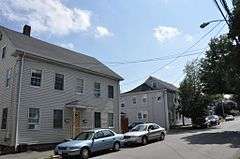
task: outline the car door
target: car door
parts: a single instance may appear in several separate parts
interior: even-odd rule
[[[104,147],[105,145],[104,149],[109,149],[113,148],[113,145],[116,139],[115,136],[115,134],[109,130],[103,130],[104,138],[105,142]]]
[[[154,138],[153,136],[154,139],[159,139],[161,135],[161,133],[162,131],[160,126],[156,124],[153,125],[154,131],[153,129],[154,136],[153,134]]]
[[[154,138],[154,133],[153,129],[154,131],[153,125],[149,125],[148,128],[148,140],[153,140]]]
[[[104,146],[105,144],[104,135],[102,131],[97,131],[99,132],[96,132],[93,139],[92,150],[93,152],[100,151],[105,149]]]

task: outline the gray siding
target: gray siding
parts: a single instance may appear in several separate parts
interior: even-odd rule
[[[142,121],[149,122],[154,122],[158,124],[163,127],[167,127],[166,122],[167,116],[166,118],[165,114],[167,103],[164,106],[164,94],[162,90],[158,90],[154,91],[150,91],[140,92],[135,93],[121,94],[120,103],[124,103],[125,107],[122,107],[120,111],[126,113],[129,120],[129,123],[131,123],[135,121],[138,121],[137,113],[143,111],[147,111],[148,113],[148,119]],[[144,103],[142,99],[143,99],[144,96],[147,96],[147,101]],[[132,99],[134,97],[136,97],[136,104],[133,104]],[[160,97],[160,100],[158,100],[158,97]]]
[[[61,141],[65,138],[71,137],[70,129],[72,124],[64,121],[64,129],[53,129],[53,109],[64,109],[64,119],[72,120],[72,111],[68,108],[64,108],[64,104],[77,100],[82,101],[83,103],[93,107],[93,111],[87,110],[81,110],[81,119],[87,119],[88,123],[81,123],[83,129],[93,128],[93,123],[94,121],[93,116],[95,111],[98,111],[102,113],[102,127],[107,127],[107,114],[113,111],[115,119],[114,122],[115,127],[114,130],[118,131],[119,129],[118,117],[119,111],[119,82],[114,80],[95,75],[85,73],[55,64],[53,64],[38,60],[34,60],[29,58],[25,58],[24,61],[23,78],[22,82],[19,123],[19,143],[52,143]],[[40,130],[28,130],[28,108],[40,108]],[[41,87],[38,88],[30,86],[31,73],[31,69],[38,69],[42,70],[42,76]],[[55,73],[59,73],[64,75],[64,91],[54,89]],[[75,85],[76,78],[80,78],[84,79],[84,93],[80,95],[75,93]],[[101,82],[101,97],[97,99],[94,95],[94,82]],[[107,95],[108,85],[113,85],[115,98],[110,100]]]
[[[18,69],[17,59],[14,57],[10,55],[15,52],[15,50],[9,40],[4,33],[5,32],[2,32],[3,36],[3,38],[0,42],[0,126],[1,128],[2,118],[2,112],[3,108],[8,108],[7,129],[5,130],[1,130],[0,128],[0,144],[2,145],[6,145],[13,146],[14,144],[15,132],[15,128],[16,100],[17,100],[16,95],[16,81]],[[8,88],[6,86],[6,74],[8,69],[11,69],[11,77],[10,84]],[[7,47],[6,52],[5,58],[3,60],[2,57],[2,49],[5,45]]]

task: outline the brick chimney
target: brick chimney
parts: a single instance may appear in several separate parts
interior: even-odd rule
[[[23,30],[23,34],[29,36],[30,36],[31,32],[31,26],[27,25],[24,25]]]

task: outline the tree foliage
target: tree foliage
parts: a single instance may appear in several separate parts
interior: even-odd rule
[[[240,36],[240,0],[233,0],[233,9],[232,14],[230,20],[230,29],[229,34],[231,38],[232,36],[232,39],[237,38],[239,41],[240,39],[239,40]]]
[[[182,114],[186,117],[193,119],[206,115],[207,109],[208,101],[206,97],[202,92],[202,88],[199,73],[200,64],[196,61],[193,61],[193,62],[186,65],[184,71],[186,75],[185,76],[184,80],[181,82],[179,90],[179,95],[180,99],[179,103],[180,103],[179,109]]]

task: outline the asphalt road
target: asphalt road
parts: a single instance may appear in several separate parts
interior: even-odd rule
[[[209,129],[188,130],[173,132],[167,135],[164,141],[154,142],[149,144],[145,146],[141,146],[133,147],[123,148],[118,152],[105,152],[99,153],[94,155],[91,159],[161,159],[224,159],[240,159],[236,157],[238,155],[240,158],[240,118],[237,118],[235,121],[225,122],[221,124],[221,126]],[[44,152],[28,152],[16,154],[1,156],[0,155],[0,159],[45,159],[54,153],[51,151],[46,151]]]
[[[235,121],[225,122],[221,124],[221,126],[209,129],[191,130],[177,132],[167,135],[165,141],[155,142],[145,146],[135,147],[129,148],[125,148],[118,152],[105,154],[94,157],[91,159],[161,159],[159,158],[166,159],[231,159],[236,158],[238,154],[240,158],[240,118],[237,118]]]

